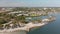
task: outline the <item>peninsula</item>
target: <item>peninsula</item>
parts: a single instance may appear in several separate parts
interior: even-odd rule
[[[50,16],[47,8],[43,8],[43,10],[42,9],[38,9],[38,8],[1,8],[1,10],[0,10],[0,32],[1,34],[9,34],[10,33],[10,34],[13,34],[13,32],[20,31],[21,30],[29,31],[30,29],[34,27],[41,27],[41,26],[45,25],[53,21],[56,19],[55,16],[51,16],[51,15]],[[42,17],[46,16],[46,18],[42,18]],[[49,16],[48,16],[49,15]],[[11,33],[10,32],[11,32]]]

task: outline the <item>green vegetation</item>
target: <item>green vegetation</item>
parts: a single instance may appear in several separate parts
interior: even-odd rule
[[[31,16],[41,16],[38,14],[33,14],[35,13],[31,14],[29,15]]]
[[[26,18],[25,20],[26,16],[22,15],[21,16],[17,16],[16,19],[16,20],[21,22],[22,23],[29,23],[27,22],[26,22]]]
[[[12,23],[19,23],[20,22],[20,23],[25,23],[25,24],[28,23],[29,21],[28,22],[26,20],[27,17],[32,17],[32,18],[37,16],[44,16],[44,15],[48,15],[48,12],[51,11],[51,9],[46,9],[46,10],[40,8],[29,8],[27,7],[26,8],[24,7],[24,8],[23,7],[20,7],[20,8],[18,7],[11,9],[12,11],[2,12],[2,13],[0,13],[0,24],[5,24],[5,23],[8,23],[9,21],[12,21]],[[38,20],[38,19],[34,19],[35,21],[40,21],[41,22],[41,19]],[[22,13],[15,13],[15,12],[24,11]],[[37,11],[41,13],[41,15],[39,13],[36,14]],[[28,14],[29,16],[26,16],[24,14]],[[17,15],[22,14],[22,15],[18,16]],[[36,13],[32,13],[32,11]],[[11,14],[10,12],[14,12]],[[44,13],[41,13],[41,12],[44,12]],[[44,13],[46,13],[44,14]],[[9,9],[9,8],[8,8]],[[9,13],[9,14],[8,14]],[[31,14],[32,13],[32,14]]]
[[[9,22],[5,20],[6,19],[0,18],[0,24],[3,24]]]

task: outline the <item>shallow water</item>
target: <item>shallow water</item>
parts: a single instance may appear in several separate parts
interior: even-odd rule
[[[56,21],[54,21],[42,27],[32,31],[28,32],[28,34],[60,34],[60,13],[58,13],[53,15],[57,16],[56,17]]]
[[[0,34],[27,34],[27,32],[22,30],[18,31],[12,32],[0,32]]]

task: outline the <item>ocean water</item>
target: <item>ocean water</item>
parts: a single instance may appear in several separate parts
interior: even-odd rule
[[[56,16],[56,21],[54,21],[48,24],[43,26],[43,27],[38,28],[34,30],[29,31],[27,34],[60,34],[60,13],[53,14]]]
[[[0,33],[1,34],[60,34],[60,13],[54,14],[56,17],[56,21],[54,21],[48,24],[41,27],[31,29],[29,32],[24,31],[20,31],[8,33]],[[43,18],[44,18],[44,17],[43,16]]]

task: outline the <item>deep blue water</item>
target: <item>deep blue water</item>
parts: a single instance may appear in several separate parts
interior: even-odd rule
[[[60,34],[60,13],[56,13],[58,14],[55,14],[56,18],[56,21],[54,21],[46,25],[44,25],[44,26],[37,29],[31,31],[26,34]]]

